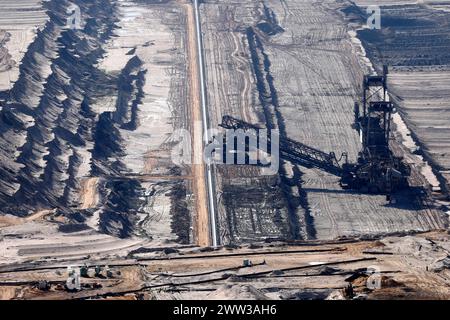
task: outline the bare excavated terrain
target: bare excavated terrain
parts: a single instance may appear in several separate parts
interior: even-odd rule
[[[350,299],[343,289],[352,284],[354,298],[360,299],[450,299],[448,261],[449,240],[448,234],[435,232],[418,236],[390,237],[375,241],[317,242],[278,243],[222,248],[205,252],[191,248],[181,248],[177,250],[153,251],[133,250],[125,257],[120,249],[116,248],[117,255],[104,258],[100,260],[67,260],[63,263],[49,260],[38,265],[24,262],[0,267],[0,299],[17,298],[35,300],[49,299],[106,300],[110,299],[217,300],[309,300],[322,299],[337,300]],[[64,290],[66,278],[66,266],[69,262],[73,266],[85,264],[90,267],[81,281],[82,291],[69,293]],[[94,274],[94,265],[101,266],[101,273]],[[32,247],[23,253],[32,255]],[[243,259],[249,260],[244,266]],[[108,274],[104,265],[108,264]]]
[[[387,29],[374,31],[363,29],[366,1],[322,0],[202,0],[198,6],[201,32],[197,33],[195,1],[181,0],[0,0],[0,299],[291,299],[450,299],[449,279],[448,126],[448,13],[448,2],[382,1]],[[195,161],[201,156],[204,103],[209,128],[217,129],[226,114],[263,128],[278,129],[282,139],[291,139],[326,152],[348,153],[349,161],[355,162],[361,149],[360,137],[354,127],[353,103],[361,99],[361,78],[387,64],[392,67],[389,76],[390,95],[400,113],[393,115],[394,129],[390,143],[392,150],[413,168],[409,188],[395,195],[395,201],[387,201],[386,196],[341,189],[338,176],[282,157],[277,174],[269,174],[257,165],[215,165],[211,167]],[[68,267],[87,267],[79,290],[67,290]],[[81,25],[75,29],[66,27],[72,3],[81,9]],[[187,141],[194,165],[174,161]],[[208,170],[212,170],[213,199],[209,193]],[[219,246],[211,246],[216,235]],[[215,235],[212,218],[217,219]],[[201,58],[205,72],[203,84]],[[206,102],[201,94],[204,85]]]
[[[431,165],[441,184],[442,189],[448,194],[449,186],[449,150],[448,137],[450,133],[448,124],[449,100],[448,91],[449,84],[450,42],[449,33],[450,5],[448,1],[434,1],[398,3],[397,1],[384,1],[381,8],[382,12],[382,30],[360,30],[358,34],[370,58],[379,69],[384,63],[392,66],[390,81],[392,98],[410,129],[413,138],[419,147],[415,152],[423,156]],[[346,9],[349,18],[358,23],[364,20],[364,8],[368,3],[361,1],[357,1],[358,7],[353,6]]]
[[[204,5],[204,27],[210,104],[214,121],[219,123],[223,115],[231,115],[249,122],[279,129],[281,135],[328,152],[349,152],[349,158],[354,160],[361,148],[357,132],[352,129],[353,115],[353,102],[359,98],[362,75],[369,72],[350,28],[339,13],[344,7],[332,1],[313,3],[309,1],[245,1],[239,8],[228,1],[207,1]],[[422,231],[446,227],[448,219],[441,211],[423,205],[413,194],[400,195],[396,205],[387,205],[384,196],[367,195],[341,190],[336,177],[318,170],[284,162],[276,177],[263,177],[249,167],[218,169],[222,190],[220,218],[224,243],[272,237],[291,239],[333,239],[346,236],[382,234],[410,230]]]
[[[80,31],[66,28],[66,12],[69,2],[50,1],[39,4],[35,2],[26,10],[47,13],[46,19],[25,21],[21,27],[26,31],[39,27],[31,42],[24,38],[21,44],[26,52],[20,63],[18,78],[14,81],[14,65],[2,74],[2,80],[7,76],[11,78],[11,89],[3,91],[1,137],[1,186],[0,195],[3,213],[23,217],[39,210],[56,210],[55,217],[67,219],[71,223],[122,238],[134,236],[154,237],[158,243],[166,241],[189,243],[191,239],[189,205],[187,195],[190,188],[189,169],[176,167],[170,160],[171,138],[174,126],[187,128],[188,115],[186,110],[187,88],[183,83],[187,73],[184,29],[185,9],[178,5],[156,5],[123,1],[79,1],[82,23]],[[7,35],[17,26],[5,17],[1,22]],[[12,12],[24,12],[24,3],[15,8],[13,3],[2,4]],[[4,42],[6,47],[15,39]],[[9,59],[21,59],[17,54]]]
[[[0,20],[0,75],[0,91],[9,90],[14,82],[19,78],[19,66],[26,52],[28,47],[34,39],[37,31],[44,26],[48,18],[43,7],[40,0],[26,0],[18,2],[16,1],[3,0],[1,3],[2,9]]]

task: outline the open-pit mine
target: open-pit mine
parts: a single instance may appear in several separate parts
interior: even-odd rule
[[[450,299],[450,0],[113,0],[0,0],[0,300],[20,299],[83,300],[130,299],[259,300]]]

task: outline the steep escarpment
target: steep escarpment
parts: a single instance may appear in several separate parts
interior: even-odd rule
[[[1,128],[0,137],[0,201],[4,212],[20,215],[24,215],[41,208],[60,208],[64,210],[71,206],[76,205],[77,199],[74,191],[79,188],[77,177],[80,165],[89,159],[85,158],[95,139],[94,124],[102,119],[90,111],[90,105],[96,97],[114,92],[115,79],[97,70],[95,65],[104,53],[102,45],[111,36],[115,21],[114,6],[111,1],[75,1],[82,13],[81,29],[66,28],[68,1],[51,1],[46,4],[50,19],[27,50],[21,65],[19,78],[9,93],[0,115]]]
[[[162,60],[172,59],[171,42],[160,43],[168,50],[154,50],[148,40],[151,35],[142,35],[142,24],[148,26],[139,19],[123,20],[125,4],[113,0],[63,1],[52,0],[45,3],[49,19],[40,29],[26,51],[20,65],[19,75],[11,89],[1,93],[0,126],[0,214],[27,216],[41,210],[53,210],[60,221],[68,222],[70,226],[59,230],[83,230],[88,227],[118,237],[165,235],[155,226],[154,220],[163,221],[167,227],[176,211],[166,204],[172,199],[186,197],[188,191],[172,192],[172,186],[163,186],[153,193],[148,191],[157,183],[142,181],[153,166],[147,159],[153,156],[158,159],[159,145],[165,141],[170,130],[156,130],[149,120],[156,119],[165,111],[168,117],[175,115],[164,105],[166,94],[163,86],[170,62],[161,65]],[[73,4],[77,5],[81,14],[80,29],[66,26],[76,11],[68,10]],[[175,220],[181,219],[189,225],[189,208],[186,202]],[[186,232],[179,229],[178,238],[167,236],[178,242],[189,242],[189,227]],[[160,206],[163,214],[156,213],[153,205]],[[177,12],[169,14],[176,23],[179,7]],[[151,78],[147,71],[151,68],[153,73]],[[153,107],[157,104],[161,104],[158,110]],[[150,143],[155,150],[148,149]],[[175,230],[179,225],[174,221]]]
[[[136,55],[128,61],[119,78],[119,89],[118,100],[114,117],[115,121],[120,124],[123,129],[134,130],[138,127],[138,114],[137,116],[138,107],[142,102],[144,95],[143,87],[145,83],[145,74],[147,71],[142,68],[143,63]]]

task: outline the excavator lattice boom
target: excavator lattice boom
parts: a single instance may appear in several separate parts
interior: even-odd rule
[[[359,103],[355,103],[355,122],[354,127],[359,133],[363,144],[356,163],[349,163],[347,154],[343,153],[338,160],[334,152],[327,153],[285,137],[280,137],[280,155],[284,160],[307,167],[315,167],[340,177],[340,184],[345,189],[359,190],[364,193],[385,194],[389,196],[394,192],[408,186],[407,179],[410,175],[411,171],[409,166],[403,163],[403,158],[395,156],[389,147],[391,132],[391,122],[392,114],[395,110],[393,103],[389,101],[387,86],[387,66],[382,75],[364,76],[363,86],[362,115]],[[258,131],[262,128],[227,115],[223,117],[221,127],[228,129],[250,131]]]

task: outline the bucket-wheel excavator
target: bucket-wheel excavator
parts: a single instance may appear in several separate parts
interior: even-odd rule
[[[393,104],[389,99],[387,89],[387,77],[388,71],[385,66],[383,75],[375,75],[365,76],[363,82],[363,91],[362,104],[355,102],[355,122],[354,127],[359,133],[362,143],[362,147],[356,163],[349,163],[346,152],[338,160],[334,152],[328,153],[322,151],[285,137],[280,137],[280,157],[293,163],[308,167],[315,167],[340,177],[341,188],[357,190],[364,193],[384,194],[389,197],[394,192],[408,186],[407,180],[411,173],[410,167],[403,163],[403,158],[395,156],[391,150],[389,144],[391,129],[391,122],[392,114],[395,110]],[[262,128],[229,116],[223,116],[221,127],[228,129],[241,130],[258,130]]]

